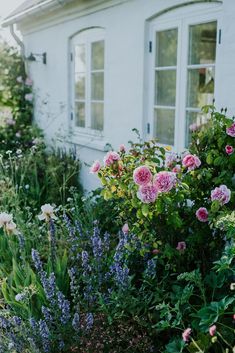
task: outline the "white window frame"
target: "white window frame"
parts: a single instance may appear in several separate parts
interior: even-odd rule
[[[104,47],[104,69],[102,70],[104,73],[104,95],[103,104],[104,108],[103,125],[103,130],[97,130],[91,128],[91,102],[95,100],[91,100],[91,74],[93,71],[91,68],[91,47],[92,43],[99,41],[105,41],[105,30],[102,28],[91,28],[80,32],[72,37],[70,46],[71,56],[71,67],[70,71],[71,75],[70,92],[71,97],[70,99],[71,103],[70,122],[70,130],[76,135],[82,136],[84,139],[84,144],[86,138],[88,139],[92,137],[99,140],[103,138],[104,134],[105,120],[105,70],[106,55],[105,44]],[[86,83],[85,90],[85,100],[84,98],[85,106],[85,127],[76,126],[75,93],[75,49],[76,45],[85,45],[86,66],[85,79]]]
[[[194,5],[190,6],[187,6],[187,9],[183,8],[174,13],[172,10],[169,14],[162,15],[163,18],[159,17],[151,21],[149,28],[149,40],[152,44],[152,50],[149,54],[148,65],[149,69],[148,80],[149,89],[147,114],[148,118],[147,123],[150,127],[150,131],[146,135],[147,138],[154,138],[154,113],[155,77],[154,72],[155,68],[156,42],[155,36],[157,31],[163,31],[178,28],[176,79],[176,92],[175,117],[174,146],[171,146],[173,151],[178,152],[185,150],[185,148],[186,109],[187,87],[187,74],[189,65],[188,64],[188,54],[189,26],[194,25],[217,21],[217,39],[215,64],[206,64],[198,65],[199,67],[214,66],[217,68],[217,59],[219,50],[218,41],[220,25],[220,8],[211,8],[207,6],[205,11],[201,10],[194,10]],[[216,83],[217,69],[215,71],[215,80],[214,97],[216,101]],[[161,144],[162,146],[166,146],[165,144]]]

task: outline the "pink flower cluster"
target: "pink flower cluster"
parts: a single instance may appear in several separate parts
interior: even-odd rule
[[[208,212],[206,208],[204,207],[200,207],[196,212],[196,216],[199,221],[202,222],[207,222],[208,220]]]
[[[196,155],[188,154],[183,158],[182,163],[184,167],[188,168],[189,171],[193,170],[197,168],[201,165],[201,161],[200,160]]]
[[[229,155],[233,154],[234,150],[234,148],[230,145],[226,145],[225,150],[228,155]]]
[[[229,202],[231,197],[231,190],[226,187],[228,186],[224,185],[220,185],[220,186],[215,188],[215,189],[211,191],[211,199],[212,201],[216,200],[219,201],[220,204],[223,205]]]
[[[154,184],[157,188],[159,192],[169,192],[176,184],[176,177],[175,173],[166,171],[162,171],[162,172],[157,173],[154,178]]]
[[[235,123],[233,123],[230,127],[226,129],[227,136],[228,135],[232,137],[235,137]]]
[[[119,159],[120,161],[120,157],[118,153],[113,151],[109,151],[111,152],[108,152],[104,158],[104,164],[105,166],[109,166],[118,161]]]

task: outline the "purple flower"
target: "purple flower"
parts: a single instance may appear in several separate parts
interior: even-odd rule
[[[57,294],[58,306],[61,311],[61,315],[60,320],[63,325],[67,324],[70,318],[70,302],[66,299],[65,298],[62,292],[59,291]]]
[[[94,323],[94,318],[92,313],[87,313],[86,318],[86,330],[89,331],[92,327]]]
[[[80,327],[80,317],[78,313],[75,313],[73,319],[72,324],[73,328],[75,331],[79,331]]]
[[[39,323],[39,332],[42,342],[42,344],[44,352],[49,352],[50,350],[50,334],[49,329],[45,320],[40,320]]]

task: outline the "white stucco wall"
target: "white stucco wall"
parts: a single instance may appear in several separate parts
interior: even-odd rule
[[[79,7],[68,9],[67,13],[48,17],[29,19],[20,25],[24,38],[27,54],[47,52],[47,65],[37,62],[29,63],[30,74],[34,82],[36,99],[35,120],[44,130],[48,142],[57,144],[74,143],[81,160],[91,164],[94,159],[102,159],[104,154],[101,150],[106,143],[111,143],[115,150],[122,143],[127,144],[127,140],[135,138],[130,129],[137,128],[144,136],[147,118],[146,99],[148,88],[146,81],[146,72],[148,68],[148,19],[163,10],[175,5],[188,3],[184,0],[127,0],[117,5],[117,0],[108,8],[87,14],[81,13]],[[105,43],[106,52],[105,75],[105,111],[104,138],[97,143],[102,147],[97,151],[95,141],[86,141],[78,136],[68,137],[68,130],[70,115],[70,99],[69,50],[69,38],[78,31],[91,26],[99,26],[104,27],[106,32]],[[208,4],[197,4],[191,7],[193,11],[202,9],[207,11],[221,5],[221,18],[219,25],[222,31],[222,43],[218,45],[216,65],[216,104],[218,108],[227,106],[229,114],[235,115],[235,0],[224,0],[222,5]],[[89,190],[99,185],[96,177],[88,174],[88,169],[84,165],[81,175],[84,187]],[[186,11],[182,8],[174,11]]]

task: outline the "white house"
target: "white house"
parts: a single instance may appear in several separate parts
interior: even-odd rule
[[[203,122],[207,118],[200,113],[200,106],[212,103],[214,98],[218,109],[227,106],[229,115],[235,114],[235,0],[65,0],[27,0],[3,22],[5,26],[16,24],[23,36],[23,49],[28,65],[30,75],[34,82],[35,96],[35,120],[44,131],[48,142],[75,147],[81,160],[89,164],[96,159],[102,159],[108,142],[116,149],[122,143],[134,138],[132,128],[137,128],[145,140],[156,136],[161,144],[172,145],[177,152],[187,147],[190,137],[190,124]],[[82,180],[85,188],[90,189],[96,186],[97,179],[88,173],[87,167],[83,167]]]

